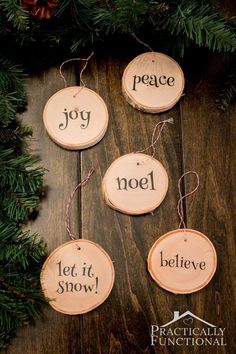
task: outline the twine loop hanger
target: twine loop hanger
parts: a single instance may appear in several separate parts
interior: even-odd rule
[[[65,224],[67,232],[71,240],[75,240],[79,238],[79,236],[77,236],[71,232],[70,212],[71,205],[75,194],[78,189],[86,185],[90,179],[90,178],[94,172],[95,171],[94,168],[91,168],[88,173],[86,177],[76,186],[69,196],[66,206],[65,219]],[[80,247],[77,248],[80,249]]]
[[[155,61],[155,57],[154,55],[155,51],[153,49],[150,45],[143,41],[139,38],[137,36],[134,32],[132,32],[132,36],[141,44],[147,48],[149,49],[149,51],[153,53],[152,58],[152,62],[153,66],[152,64],[153,72],[155,67],[154,65]]]
[[[187,172],[186,172],[179,178],[178,183],[179,199],[177,205],[177,210],[180,221],[179,225],[179,229],[183,226],[184,229],[186,229],[186,224],[184,220],[184,211],[183,200],[196,192],[199,187],[200,183],[199,176],[197,172],[193,171],[189,171]],[[188,175],[194,175],[196,178],[197,183],[196,184],[195,188],[191,191],[183,195],[182,192],[182,180]]]
[[[161,135],[164,128],[167,123],[172,124],[174,124],[174,120],[173,118],[169,118],[169,119],[164,120],[157,123],[154,128],[152,136],[151,144],[147,147],[142,150],[136,151],[136,153],[142,153],[147,151],[150,149],[152,149],[152,157],[156,156],[155,155],[156,149],[156,144],[160,138]],[[161,127],[156,138],[155,139],[157,129],[161,124]]]
[[[151,51],[154,55],[155,52],[151,46],[145,42],[143,41],[139,38],[138,38],[136,34],[132,32],[132,36],[141,44],[150,50],[150,53]],[[155,59],[153,54],[153,60],[152,58],[153,66],[153,71],[154,69],[154,65]],[[181,97],[182,95],[182,97],[185,96],[185,93],[182,93]]]
[[[80,58],[80,57],[69,59],[65,61],[60,65],[59,69],[59,73],[61,77],[64,82],[64,87],[67,88],[68,86],[67,80],[66,79],[62,71],[64,65],[70,62],[77,61],[83,61],[84,63],[84,64],[80,72],[80,87],[79,91],[75,94],[72,96],[75,98],[82,88],[86,87],[86,86],[83,79],[83,73],[85,70],[87,66],[89,61],[94,54],[94,51],[92,51],[90,55],[86,58]]]
[[[143,41],[136,36],[138,35],[134,35],[136,34],[132,32],[132,36],[141,44],[146,47],[152,52],[154,52],[154,51],[151,46]]]

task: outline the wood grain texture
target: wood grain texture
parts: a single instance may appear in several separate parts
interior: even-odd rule
[[[64,221],[64,209],[67,196],[76,183],[88,174],[89,169],[93,166],[96,170],[89,183],[81,190],[77,205],[72,211],[73,231],[79,230],[82,237],[98,243],[106,250],[113,260],[116,273],[115,285],[109,298],[96,310],[82,316],[65,316],[50,309],[45,310],[45,322],[37,322],[36,326],[21,330],[11,346],[6,350],[6,354],[59,354],[112,354],[173,353],[177,354],[204,353],[230,354],[236,352],[235,339],[235,247],[233,235],[235,221],[235,197],[233,193],[236,187],[235,174],[235,148],[236,125],[234,117],[236,107],[232,106],[228,112],[223,114],[215,108],[212,89],[205,84],[192,84],[187,87],[185,97],[170,111],[164,114],[154,115],[142,113],[131,107],[124,99],[121,87],[121,80],[124,68],[137,53],[126,53],[124,57],[103,53],[92,60],[84,74],[84,80],[87,86],[100,94],[107,104],[110,117],[109,128],[103,140],[95,146],[79,153],[64,150],[54,144],[48,137],[42,124],[42,109],[48,97],[63,86],[54,68],[42,76],[30,79],[28,86],[29,100],[28,110],[23,117],[25,122],[33,126],[36,139],[31,145],[33,150],[41,156],[43,165],[49,169],[45,182],[48,187],[47,195],[41,204],[39,216],[31,225],[32,230],[37,230],[45,237],[51,250],[68,239],[65,232]],[[174,295],[158,287],[148,273],[146,263],[149,250],[153,244],[161,235],[178,227],[178,218],[176,208],[178,197],[177,182],[182,172],[195,169],[200,175],[200,189],[185,204],[187,226],[200,231],[207,235],[214,244],[218,254],[218,268],[215,276],[206,288],[195,294],[185,295]],[[165,166],[170,179],[169,190],[164,201],[153,215],[135,216],[124,215],[109,208],[103,201],[101,183],[106,170],[114,160],[120,156],[149,146],[155,122],[172,117],[176,120],[173,126],[167,125],[157,146],[156,157]],[[188,310],[218,326],[226,327],[226,337],[227,347],[163,347],[150,345],[150,324],[161,325],[172,320],[174,310],[182,313]],[[195,179],[187,179],[183,188],[187,190],[193,187]],[[75,83],[74,75],[69,73],[71,85]]]
[[[81,173],[86,174],[90,167],[94,166],[96,172],[90,182],[82,192],[82,223],[83,229],[82,236],[101,244],[113,259],[116,272],[116,279],[114,288],[111,295],[98,311],[87,314],[83,320],[83,327],[86,334],[83,338],[84,353],[148,353],[156,350],[150,347],[150,337],[149,332],[151,323],[165,323],[171,317],[172,306],[184,311],[185,305],[184,298],[174,296],[160,289],[152,280],[147,271],[146,262],[149,249],[157,238],[169,230],[177,227],[178,222],[176,213],[177,193],[177,185],[172,182],[177,180],[181,169],[181,157],[179,111],[178,106],[169,113],[156,116],[140,113],[125,102],[121,89],[121,79],[123,71],[131,57],[124,60],[117,60],[108,56],[100,60],[99,58],[90,65],[91,71],[85,74],[85,80],[88,86],[96,90],[107,102],[110,115],[110,122],[108,132],[103,141],[94,148],[81,152]],[[153,215],[134,217],[123,215],[109,208],[102,198],[101,182],[106,170],[115,159],[124,154],[141,149],[149,145],[155,123],[171,116],[175,119],[175,126],[167,125],[157,147],[156,157],[161,161],[171,177],[169,190],[167,196],[162,204]]]
[[[162,53],[156,52],[148,52],[143,53],[132,60],[125,69],[122,78],[122,89],[125,99],[135,108],[141,111],[154,114],[164,112],[172,108],[180,99],[183,93],[184,87],[184,74],[179,64],[170,57]]]
[[[42,165],[48,169],[44,182],[46,195],[40,205],[39,214],[36,220],[28,225],[32,231],[38,232],[48,244],[48,253],[64,242],[69,240],[64,226],[65,212],[65,201],[78,179],[77,152],[73,152],[64,150],[51,141],[47,134],[43,125],[42,114],[45,105],[48,98],[58,90],[63,87],[63,83],[58,74],[58,69],[54,68],[44,73],[43,75],[29,79],[27,87],[28,99],[28,109],[21,117],[24,123],[32,126],[34,131],[33,140],[30,144],[31,152],[36,155],[40,156]],[[45,308],[45,321],[38,321],[35,327],[24,328],[17,332],[17,337],[5,352],[8,354],[28,353],[41,354],[64,353],[68,354],[77,353],[79,342],[76,342],[80,336],[80,325],[81,319],[78,317],[72,317],[60,314],[50,308]],[[78,206],[75,201],[71,216],[72,224],[72,228],[75,233],[79,230]],[[65,72],[69,84],[74,84],[75,76],[71,70]]]
[[[187,200],[186,210],[188,226],[200,231],[207,235],[214,244],[218,257],[218,265],[216,273],[211,282],[203,291],[192,295],[189,299],[190,309],[201,317],[218,326],[226,327],[226,339],[227,347],[220,347],[209,349],[208,353],[232,353],[236,351],[234,336],[236,329],[235,297],[236,283],[235,271],[236,267],[235,240],[235,213],[236,207],[235,203],[236,173],[236,153],[235,146],[236,136],[235,105],[230,108],[228,112],[223,113],[216,108],[214,100],[215,91],[203,81],[198,85],[189,85],[187,98],[182,105],[182,122],[184,170],[196,169],[200,177],[200,187],[197,193]],[[188,179],[185,186],[187,190],[194,188],[195,179]],[[203,347],[200,351],[194,351],[204,353]],[[210,61],[209,66],[213,66]]]

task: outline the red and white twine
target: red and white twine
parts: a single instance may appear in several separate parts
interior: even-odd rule
[[[80,72],[80,86],[82,87],[86,87],[85,83],[84,83],[82,75],[87,66],[89,61],[94,54],[94,51],[92,51],[90,55],[86,58],[78,58],[80,57],[69,59],[63,62],[60,66],[59,71],[60,75],[64,82],[65,88],[67,87],[67,81],[65,77],[62,72],[63,66],[68,63],[70,62],[77,61],[84,61],[85,63],[83,67]],[[76,96],[79,92],[75,95]]]
[[[180,221],[179,226],[180,229],[182,225],[184,229],[185,227],[186,229],[186,224],[184,220],[184,213],[183,200],[189,196],[195,193],[199,187],[200,183],[199,176],[197,172],[193,171],[188,171],[181,176],[178,181],[178,189],[180,198],[179,199],[177,205],[177,210]],[[181,184],[184,177],[191,174],[192,174],[196,176],[197,182],[196,187],[191,191],[183,195],[182,196],[182,191]]]
[[[87,177],[77,185],[71,193],[68,199],[68,201],[66,205],[65,219],[65,223],[66,229],[71,240],[75,240],[79,238],[79,237],[73,234],[70,227],[71,226],[70,219],[70,209],[74,195],[78,189],[86,185],[88,182],[91,176],[94,172],[94,168],[91,168],[88,173]]]
[[[152,141],[150,145],[144,149],[142,150],[136,151],[136,153],[142,153],[147,151],[152,148],[152,157],[154,157],[156,149],[155,146],[158,141],[159,140],[161,135],[164,128],[167,123],[174,124],[174,119],[172,118],[168,118],[170,119],[167,119],[157,123],[154,128],[152,136]],[[160,124],[161,126],[161,127],[156,138],[155,137],[157,129]]]

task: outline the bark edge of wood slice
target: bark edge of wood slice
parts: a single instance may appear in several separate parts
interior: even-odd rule
[[[102,97],[96,92],[86,87],[80,86],[69,86],[58,91],[51,96],[46,103],[43,112],[43,120],[45,128],[50,138],[58,145],[69,150],[79,150],[91,147],[97,144],[104,136],[107,130],[109,121],[109,116],[107,107]]]
[[[93,310],[102,304],[109,296],[114,286],[115,272],[113,263],[107,252],[98,244],[92,241],[83,239],[69,241],[59,246],[50,253],[43,265],[40,275],[40,279],[41,287],[45,297],[49,300],[49,305],[55,310],[61,313],[71,315],[77,315],[86,313]],[[92,262],[91,273],[85,278],[86,274],[83,267],[87,266]],[[82,255],[83,251],[86,255]],[[72,270],[74,265],[74,270]]]
[[[166,170],[160,161],[149,155],[142,153],[130,153],[121,156],[114,160],[106,171],[102,181],[102,191],[106,204],[113,209],[125,214],[132,215],[141,215],[153,212],[161,204],[165,198],[169,187],[169,179]],[[121,186],[116,189],[115,182],[118,178],[117,184]],[[121,188],[122,186],[124,187],[124,182],[128,188]],[[143,182],[142,188],[146,184],[144,189],[140,188]],[[122,174],[120,179],[120,173]]]
[[[207,286],[214,276],[217,266],[217,255],[214,245],[208,237],[202,233],[193,229],[177,229],[168,232],[160,237],[153,245],[150,250],[148,255],[147,264],[148,271],[155,282],[162,288],[175,294],[188,294],[196,292]],[[208,269],[204,268],[200,270],[200,263],[203,267],[203,263],[208,266]],[[192,261],[188,259],[192,257]],[[202,272],[206,269],[206,273]],[[167,263],[170,266],[167,268]],[[187,272],[189,268],[189,275]]]
[[[185,83],[184,74],[179,64],[172,58],[163,53],[155,52],[146,52],[134,58],[125,68],[122,79],[122,91],[125,98],[130,105],[139,110],[148,113],[160,113],[168,110],[175,106],[175,105],[180,99],[183,93]]]

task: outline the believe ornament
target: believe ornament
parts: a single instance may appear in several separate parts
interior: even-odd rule
[[[212,278],[216,270],[217,260],[216,252],[213,244],[205,235],[198,231],[191,229],[187,229],[184,220],[183,203],[183,199],[192,194],[199,188],[199,178],[197,172],[190,171],[181,176],[178,184],[180,197],[177,208],[180,221],[179,229],[167,233],[161,237],[155,242],[150,251],[148,257],[148,269],[152,277],[159,286],[175,294],[186,294],[198,291],[206,286]],[[182,196],[181,187],[182,178],[189,174],[194,174],[197,178],[197,186],[193,191]],[[180,228],[183,224],[183,229]]]
[[[172,108],[179,100],[183,94],[184,86],[185,83],[183,71],[177,62],[170,57],[162,53],[154,52],[150,46],[142,41],[133,33],[134,38],[139,42],[145,46],[151,51],[140,55],[133,59],[128,65],[123,73],[122,82],[122,90],[126,99],[131,105],[139,110],[150,113],[158,113],[166,111]]]
[[[168,176],[166,170],[160,162],[154,158],[155,152],[155,145],[159,139],[162,131],[166,123],[173,123],[173,118],[156,123],[153,133],[151,145],[141,151],[139,151],[122,156],[115,160],[108,169],[103,179],[102,186],[105,202],[112,208],[123,213],[133,215],[138,215],[153,212],[161,203],[165,198],[168,188]],[[153,152],[152,156],[142,153],[149,149],[152,148]],[[162,125],[156,140],[155,138],[156,130],[159,125]]]
[[[78,185],[71,194],[66,209],[66,227],[71,240],[55,249],[48,257],[43,266],[40,277],[42,289],[46,298],[49,299],[49,304],[57,311],[66,314],[73,315],[86,313],[94,309],[104,302],[109,295],[114,285],[114,270],[113,263],[109,256],[101,246],[91,241],[83,239],[78,239],[70,232],[70,225],[69,210],[74,195],[78,188],[86,184],[94,170],[90,170],[87,178]]]
[[[108,124],[108,111],[105,103],[101,97],[94,91],[85,87],[82,77],[82,74],[86,67],[89,60],[93,54],[93,52],[87,59],[79,58],[71,59],[64,62],[60,67],[60,74],[65,84],[65,88],[55,93],[47,102],[43,114],[43,121],[48,134],[55,143],[67,149],[74,150],[84,149],[92,146],[98,143],[104,136],[107,130]],[[82,86],[67,87],[67,82],[62,72],[62,68],[64,64],[76,60],[84,60],[85,64],[80,74],[80,80]]]

